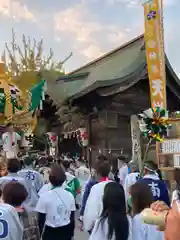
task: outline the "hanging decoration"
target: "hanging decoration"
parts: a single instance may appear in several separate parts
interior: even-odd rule
[[[144,7],[144,15],[145,31],[144,35],[146,47],[146,53],[147,65],[149,81],[150,88],[151,104],[152,108],[157,107],[157,106],[163,109],[166,109],[166,83],[165,64],[164,41],[163,18],[162,16],[163,12],[162,5],[159,4],[159,0],[146,0],[143,5]]]
[[[47,132],[46,134],[47,134],[50,147],[56,147],[58,139],[58,137],[55,133],[51,132]]]
[[[157,107],[155,108],[149,109],[145,111],[141,114],[139,114],[140,119],[139,122],[139,126],[141,131],[143,135],[149,139],[154,140],[157,142],[159,142],[163,141],[164,137],[167,136],[167,131],[171,126],[167,117],[167,111],[164,109],[159,108],[161,107]]]
[[[55,133],[51,132],[47,132],[46,134],[47,138],[47,142],[50,156],[55,156],[56,154],[57,147],[58,141],[58,137]]]
[[[87,129],[82,127],[83,128],[79,128],[76,130],[76,134],[78,142],[80,146],[87,147],[88,145],[88,138],[89,140]]]

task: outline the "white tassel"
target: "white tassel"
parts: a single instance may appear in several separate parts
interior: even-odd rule
[[[43,89],[42,94],[41,96],[43,101],[45,100],[45,93]]]
[[[44,109],[43,108],[43,103],[41,99],[40,104],[40,110]]]

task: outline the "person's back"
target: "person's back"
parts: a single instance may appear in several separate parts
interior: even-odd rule
[[[168,191],[167,187],[164,181],[163,180],[155,179],[155,176],[153,180],[151,176],[151,178],[147,176],[143,178],[139,181],[141,181],[147,184],[151,187],[152,192],[154,201],[163,201],[169,206],[170,206],[170,202],[169,198]]]
[[[28,158],[24,160],[25,164],[25,168],[20,170],[18,173],[18,175],[25,179],[28,183],[31,193],[31,195],[29,201],[29,207],[33,209],[36,207],[37,202],[39,198],[38,193],[41,188],[43,185],[43,179],[40,173],[34,170],[33,171],[32,164],[32,159],[29,158],[28,160]]]
[[[26,189],[28,193],[28,197],[24,203],[23,204],[28,207],[31,194],[31,191],[29,183],[22,177],[18,175],[18,171],[20,168],[20,162],[15,158],[11,158],[13,159],[8,159],[7,167],[8,173],[8,175],[0,178],[0,185],[2,188],[3,189],[5,185],[9,183],[10,182],[17,182],[23,185]]]
[[[80,183],[77,177],[71,173],[70,169],[70,165],[71,163],[69,161],[65,160],[63,162],[62,160],[62,165],[63,165],[66,176],[66,180],[65,183],[67,184],[68,188],[67,190],[71,192],[73,195],[76,200],[76,198],[79,194],[80,196],[81,190],[81,188]]]
[[[101,219],[97,219],[99,220],[96,220],[94,227],[89,239],[90,240],[116,240],[115,235],[113,235],[111,239],[108,238],[108,220],[106,219],[105,221],[101,221]],[[132,230],[132,226],[131,219],[128,215],[129,225],[129,236],[127,240],[133,240],[131,232]]]
[[[88,231],[92,230],[93,226],[94,226],[95,222],[99,217],[101,213],[103,208],[102,201],[103,196],[104,192],[104,189],[107,183],[111,182],[111,180],[106,180],[108,181],[101,182],[94,185],[91,189],[90,194],[87,200],[85,208],[83,220],[84,224],[84,228],[87,232]]]
[[[28,190],[28,184],[26,180],[17,174],[16,173],[12,174],[14,173],[8,173],[8,175],[6,176],[1,177],[0,180],[0,184],[2,187],[8,183],[12,181],[16,181],[20,183],[26,187]]]
[[[73,175],[69,172],[64,173],[66,174],[66,183],[70,189],[71,192],[76,199],[76,197],[79,193],[80,195],[81,190],[80,183],[78,179]]]
[[[39,189],[38,195],[39,197],[43,194],[47,192],[53,188],[52,184],[50,182],[45,184],[44,184],[40,190]]]
[[[120,184],[124,187],[125,180],[128,174],[128,170],[127,161],[125,157],[123,156],[119,156],[118,159],[118,163],[119,167],[118,165],[119,169],[118,176]]]
[[[78,168],[75,170],[75,176],[79,179],[81,187],[81,192],[83,195],[85,188],[85,186],[91,174],[90,169],[89,169],[84,165],[86,164],[82,165]]]
[[[64,240],[69,240],[73,237],[74,233],[74,213],[76,209],[75,204],[75,199],[71,193],[64,189],[63,184],[66,179],[65,173],[60,165],[54,164],[51,169],[49,176],[50,183],[52,184],[52,189],[48,191],[41,195],[39,199],[36,208],[37,213],[38,211],[38,219],[39,223],[40,233],[42,233],[42,239],[45,240],[53,239],[54,240],[61,238]]]
[[[84,164],[82,165],[75,170],[75,176],[84,182],[87,182],[88,179],[91,173],[90,174],[90,169],[88,169]]]
[[[169,206],[170,206],[170,202],[167,185],[165,183],[162,179],[161,181],[157,172],[157,165],[152,161],[149,161],[145,162],[143,174],[145,176],[138,181],[140,181],[146,183],[151,189],[153,197],[154,202],[155,201],[160,200],[158,201],[163,201]]]
[[[39,168],[38,172],[40,173],[42,177],[45,184],[49,182],[49,175],[50,167],[46,166],[42,166],[44,167]]]
[[[131,240],[131,221],[130,217],[127,216],[126,211],[125,198],[123,186],[118,183],[112,181],[112,182],[107,183],[104,189],[104,191],[102,203],[102,210],[99,217],[96,221],[91,233],[90,238],[90,240],[124,240]]]
[[[66,210],[71,209],[72,203],[73,205],[74,200],[72,197],[71,193],[60,187],[61,188],[56,188],[49,191],[40,196],[44,199],[39,201],[36,209],[36,211],[41,210],[42,204],[42,200],[44,204],[43,208],[45,205],[46,207],[46,213],[47,211],[46,220],[46,224],[49,226],[54,227],[58,227],[68,225],[70,222],[70,220],[66,215],[70,216],[69,215],[68,211],[66,214]]]
[[[135,215],[132,221],[132,230],[133,240],[152,240],[153,237],[153,240],[164,240],[164,233],[157,230],[157,226],[152,225],[143,223],[141,218],[140,214],[136,214],[138,215]]]
[[[131,196],[133,213],[132,228],[132,230],[133,240],[152,240],[150,239],[157,240],[163,240],[164,238],[163,233],[159,232],[156,226],[151,225],[143,223],[141,216],[141,212],[145,209],[150,207],[153,202],[153,197],[152,192],[150,186],[144,182],[142,181],[137,181],[131,188]]]
[[[0,184],[2,187],[3,189],[3,186],[9,182],[14,181],[16,181],[20,183],[26,187],[27,188],[28,188],[28,184],[26,180],[20,176],[19,177],[18,172],[20,169],[20,162],[15,158],[11,158],[13,159],[8,159],[7,165],[7,169],[8,173],[7,175],[0,178]]]
[[[17,213],[14,207],[10,206],[9,204],[1,203],[0,204],[0,239],[9,240],[23,240],[23,228],[21,224]]]
[[[85,189],[83,193],[81,206],[80,213],[80,219],[83,219],[83,217],[85,209],[86,203],[90,193],[91,189],[94,185],[98,183],[98,181],[96,179],[92,178],[90,178],[85,187]]]
[[[43,185],[43,181],[42,177],[39,172],[36,171],[32,169],[27,169],[25,168],[18,172],[18,175],[25,179],[28,184],[30,188],[31,194],[31,199],[29,201],[29,207],[34,208],[35,208],[36,205],[39,197],[38,194],[39,191]]]
[[[129,173],[126,178],[125,180],[124,187],[125,195],[127,201],[128,199],[128,198],[130,195],[130,187],[134,184],[139,180],[140,173],[136,172],[132,172],[134,173]]]
[[[98,183],[91,187],[90,193],[87,200],[84,212],[83,223],[84,221],[84,229],[87,231],[91,231],[94,226],[95,222],[99,217],[101,213],[102,209],[102,198],[104,193],[104,189],[107,183],[112,181],[108,179],[108,177],[110,170],[110,166],[108,161],[104,160],[105,161],[98,161],[96,167],[97,179],[99,183]]]

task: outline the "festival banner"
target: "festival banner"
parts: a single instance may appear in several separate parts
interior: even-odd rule
[[[150,0],[152,1],[147,1],[143,4],[144,8],[145,31],[144,38],[145,36],[147,66],[149,80],[150,90],[151,102],[152,108],[153,108],[158,106],[166,110],[166,85],[165,64],[164,41],[163,24],[161,12],[162,10],[159,3],[159,0]]]

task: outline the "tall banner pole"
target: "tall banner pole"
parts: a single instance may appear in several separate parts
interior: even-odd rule
[[[145,31],[144,35],[146,48],[146,53],[147,65],[149,81],[151,101],[151,108],[159,107],[167,110],[166,95],[166,80],[165,63],[164,42],[163,19],[163,11],[162,6],[163,8],[162,0],[146,0],[143,5],[144,7],[144,13]]]

